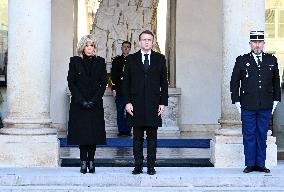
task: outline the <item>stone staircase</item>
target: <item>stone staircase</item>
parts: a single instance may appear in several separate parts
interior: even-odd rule
[[[81,174],[78,167],[58,168],[0,168],[0,192],[15,192],[22,191],[27,192],[42,191],[55,192],[100,191],[149,191],[153,192],[182,191],[284,191],[284,163],[280,162],[278,168],[271,169],[271,173],[266,174],[255,172],[248,174],[244,174],[240,168],[217,168],[207,167],[201,168],[179,167],[156,167],[157,174],[153,176],[146,175],[145,170],[143,174],[135,176],[131,174],[132,167],[98,167],[95,174]]]
[[[158,147],[157,150],[157,161],[156,165],[159,167],[211,167],[213,166],[210,160],[210,148],[202,148],[204,147],[196,148],[185,148],[163,147],[162,148]],[[130,167],[134,165],[133,158],[133,147],[97,147],[95,158],[95,162],[96,166],[103,167]],[[79,155],[79,151],[78,147],[61,147],[60,152],[61,166],[66,167],[78,167],[80,164]],[[197,132],[195,133],[191,133],[188,135],[167,135],[159,136],[159,139],[211,139],[213,135]],[[115,138],[117,135],[108,135],[108,138]],[[144,155],[148,154],[146,148],[144,148]]]
[[[210,160],[210,149],[208,148],[158,148],[157,153],[157,157],[156,166],[161,167],[211,167],[213,166]],[[95,162],[96,166],[101,167],[130,167],[134,166],[133,152],[132,147],[113,147],[115,148],[108,147],[110,148],[97,148]],[[60,151],[61,167],[76,167],[80,166],[79,153],[78,147],[69,147],[67,148],[61,148]],[[147,155],[146,149],[144,149],[144,154]],[[146,167],[146,162],[144,162],[144,163]]]

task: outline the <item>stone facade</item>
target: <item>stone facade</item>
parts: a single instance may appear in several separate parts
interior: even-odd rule
[[[144,0],[140,1],[130,0],[131,1],[119,0],[115,1],[111,0],[105,0],[100,3],[100,5],[95,16],[95,21],[94,21],[92,34],[94,34],[97,39],[98,45],[98,55],[106,59],[106,63],[111,63],[113,57],[121,54],[121,43],[126,40],[132,42],[132,53],[140,49],[138,36],[142,31],[147,29],[153,31],[154,34],[156,34],[157,26],[157,12],[158,0]],[[156,35],[154,41],[155,42],[154,47],[155,50],[160,50],[156,40]]]
[[[240,132],[241,124],[239,115],[230,101],[229,81],[235,58],[239,55],[249,51],[248,40],[248,34],[251,29],[264,29],[264,10],[264,0],[226,0],[198,1],[178,0],[177,4],[176,17],[176,53],[177,63],[173,64],[176,69],[176,86],[182,88],[169,88],[169,105],[163,116],[163,127],[159,128],[159,133],[166,133],[179,134],[183,125],[199,126],[211,125],[212,129],[219,126],[217,119],[221,115],[220,123],[221,127],[216,133],[211,143],[211,160],[216,167],[244,166],[242,138]],[[53,120],[50,116],[50,108],[54,108],[53,117],[60,113],[61,117],[56,123],[61,125],[62,132],[66,132],[65,120],[66,111],[53,106],[66,106],[58,104],[58,96],[50,98],[51,90],[51,76],[58,85],[54,91],[58,91],[60,98],[60,104],[67,101],[65,90],[67,83],[62,77],[67,75],[69,57],[69,53],[55,55],[51,62],[50,50],[59,52],[71,46],[61,42],[51,47],[51,37],[65,32],[67,27],[62,27],[61,33],[51,30],[51,0],[9,0],[9,44],[7,102],[7,115],[4,120],[6,127],[0,130],[0,166],[38,166],[49,167],[58,166],[59,160],[58,154],[59,146],[56,131],[50,125]],[[124,1],[103,0],[98,13],[93,32],[99,40],[99,55],[104,56],[109,64],[113,56],[119,54],[120,44],[123,40],[131,40],[135,52],[138,47],[138,34],[145,29],[151,29],[155,34],[156,24],[156,11],[158,0]],[[108,133],[116,133],[116,113],[114,99],[108,89],[104,97],[106,127]],[[274,137],[268,136],[267,166],[272,167],[276,165],[277,151]],[[68,33],[74,34],[71,26],[73,20],[69,19]],[[67,24],[64,19],[53,26],[53,30],[59,25]],[[68,39],[64,39],[68,42],[72,41],[72,35],[69,35]],[[62,15],[61,10],[57,9],[58,17]],[[53,70],[49,69],[52,62]],[[66,0],[65,3],[70,3],[70,0]],[[208,52],[204,55],[204,50]]]

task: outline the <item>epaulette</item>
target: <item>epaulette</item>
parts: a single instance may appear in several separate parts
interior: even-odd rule
[[[121,55],[117,55],[117,56],[111,58],[112,61],[120,56]]]

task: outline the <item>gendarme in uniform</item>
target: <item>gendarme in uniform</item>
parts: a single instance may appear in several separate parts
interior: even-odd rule
[[[236,105],[238,110],[241,114],[243,139],[245,159],[245,165],[247,166],[244,170],[245,173],[254,171],[267,172],[271,171],[265,167],[267,132],[269,128],[269,122],[272,114],[277,104],[281,99],[280,81],[278,65],[276,56],[263,52],[264,42],[264,31],[251,31],[250,36],[250,40],[251,52],[237,57],[231,78],[230,87],[232,103]]]

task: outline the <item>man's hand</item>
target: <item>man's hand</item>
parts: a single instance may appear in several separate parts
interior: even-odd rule
[[[273,101],[273,106],[271,114],[273,114],[277,105],[279,101]]]
[[[241,114],[241,106],[240,102],[235,102],[235,105],[239,113]]]
[[[94,103],[91,101],[89,101],[88,104],[90,109],[92,109],[94,107]]]
[[[127,103],[129,104],[126,104],[125,108],[128,113],[132,116],[133,116],[133,105],[131,103]]]
[[[159,105],[158,113],[158,117],[159,116],[163,113],[165,109],[165,105]]]
[[[89,103],[87,101],[83,101],[81,104],[81,106],[85,109],[89,109],[90,107],[89,108]]]

